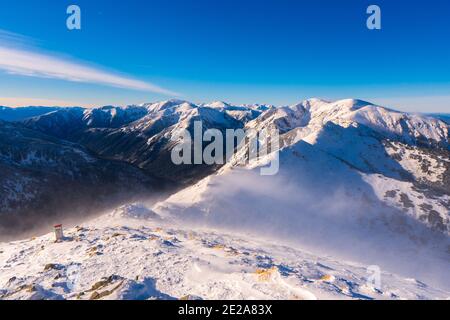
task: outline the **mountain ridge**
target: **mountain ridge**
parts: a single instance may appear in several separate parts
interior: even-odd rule
[[[280,130],[282,149],[303,141],[344,163],[361,174],[379,175],[400,183],[402,192],[383,188],[376,191],[386,193],[378,196],[385,202],[408,213],[432,227],[448,233],[450,200],[449,125],[433,117],[401,112],[379,106],[357,99],[346,99],[335,101],[312,98],[290,106],[275,107],[268,105],[232,105],[225,102],[215,102],[208,104],[196,104],[178,99],[120,107],[110,106],[95,108],[63,108],[21,121],[22,125],[29,129],[83,146],[96,157],[110,161],[124,162],[154,177],[187,187],[220,170],[222,165],[189,165],[175,166],[170,159],[171,151],[176,144],[171,138],[180,130],[193,131],[193,121],[203,121],[203,130],[213,128],[221,130],[242,128],[259,130],[273,126]]]

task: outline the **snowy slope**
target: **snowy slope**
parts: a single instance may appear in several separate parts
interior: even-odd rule
[[[211,103],[203,104],[201,106],[212,108],[226,113],[237,120],[247,122],[253,120],[264,112],[275,107],[271,105],[258,105],[260,104],[252,105],[242,105],[234,106],[222,101],[216,101]]]
[[[178,133],[182,130],[187,130],[192,133],[195,121],[201,121],[203,129],[213,128],[223,131],[227,129],[241,128],[244,124],[225,113],[212,108],[199,106],[185,101],[175,100],[171,100],[163,102],[147,105],[148,114],[142,118],[118,129],[90,129],[79,134],[75,140],[103,157],[124,161],[139,167],[155,176],[173,181],[177,183],[189,183],[207,175],[215,170],[215,166],[178,166],[173,164],[171,160],[171,151],[176,144],[172,138],[179,139]]]
[[[59,107],[36,107],[32,106],[28,107],[13,108],[0,106],[0,120],[9,121],[22,121],[28,118],[34,117],[46,114],[60,109]]]
[[[91,128],[118,128],[144,117],[148,112],[147,108],[139,106],[130,105],[123,107],[106,106],[98,108],[87,109],[79,107],[75,108],[62,108],[55,111],[31,118],[22,121],[29,128],[60,138],[73,140],[75,136],[84,130]]]
[[[247,127],[258,128],[266,127],[270,124],[275,124],[283,134],[293,129],[297,129],[298,139],[304,138],[310,133],[318,130],[326,124],[330,122],[340,126],[345,127],[355,123],[372,129],[387,138],[400,140],[406,143],[411,144],[439,145],[445,148],[449,149],[449,125],[439,119],[423,115],[400,112],[371,104],[362,100],[348,99],[331,102],[319,99],[309,99],[293,106],[276,108],[269,110],[253,121],[249,123]]]
[[[282,147],[287,147],[295,144],[299,141],[304,141],[347,164],[357,171],[367,174],[377,174],[409,185],[408,189],[403,191],[402,197],[394,205],[415,216],[434,228],[449,233],[450,229],[449,217],[450,207],[449,199],[450,193],[450,178],[449,125],[437,119],[413,114],[402,113],[373,105],[363,101],[350,99],[333,102],[328,102],[317,99],[311,99],[294,106],[276,109],[265,113],[255,120],[248,123],[246,127],[260,129],[275,125],[282,133]],[[413,201],[407,195],[419,193],[419,198]],[[386,191],[388,195],[400,191],[392,188]],[[380,199],[390,198],[390,204],[393,197],[382,195]]]
[[[173,99],[171,100],[126,107],[106,107],[90,109],[67,109],[27,120],[24,124],[31,129],[36,130],[81,144],[103,158],[127,162],[144,170],[149,173],[158,177],[174,181],[187,183],[211,173],[216,168],[209,166],[186,166],[180,167],[172,165],[170,159],[170,153],[174,145],[170,138],[182,129],[193,130],[194,121],[203,121],[203,129],[212,128],[223,130],[243,127],[249,113],[255,113],[251,118],[255,117],[261,113],[264,108],[259,106],[253,108],[245,107],[238,111],[234,110],[231,115],[226,111],[204,105],[198,105],[182,100]],[[234,114],[236,112],[243,112],[242,116]]]
[[[450,293],[433,287],[419,280],[399,276],[382,270],[380,276],[380,285],[368,280],[371,272],[366,265],[336,260],[330,257],[320,257],[286,245],[277,245],[264,239],[209,230],[187,228],[180,223],[163,221],[142,205],[135,204],[120,208],[113,213],[65,231],[66,241],[56,244],[52,234],[21,241],[0,244],[0,299],[190,299],[404,299],[449,299]]]
[[[379,192],[384,195],[378,184],[390,188],[396,188],[392,181],[379,175],[359,173],[344,163],[304,142],[300,142],[294,146],[283,151],[280,156],[280,173],[274,177],[263,177],[259,175],[259,168],[252,169],[224,168],[217,175],[211,176],[155,205],[152,209],[159,214],[168,218],[173,216],[195,226],[208,227],[237,231],[254,235],[271,237],[274,241],[285,240],[316,253],[330,255],[343,259],[350,259],[370,264],[377,264],[389,270],[416,277],[424,277],[428,280],[436,280],[447,287],[450,286],[447,275],[449,256],[447,251],[450,244],[449,236],[429,228],[419,219],[379,198]],[[408,194],[407,187],[399,185]],[[420,259],[420,264],[414,263]]]
[[[148,195],[155,190],[156,185],[160,192],[163,181],[154,179],[137,168],[124,163],[100,159],[78,144],[58,139],[30,129],[16,123],[4,122],[0,120],[0,241],[40,227],[56,216],[63,218],[85,217],[102,209],[114,207],[126,201],[136,200]]]
[[[450,114],[446,113],[442,114],[430,114],[430,116],[432,116],[436,118],[440,119],[445,122],[449,124],[450,124]]]
[[[331,191],[342,188],[349,194],[366,199],[371,194],[374,210],[386,204],[393,209],[398,211],[400,216],[412,217],[417,221],[439,231],[450,234],[450,186],[450,154],[448,150],[448,134],[449,126],[439,120],[396,112],[358,100],[344,100],[330,103],[319,99],[311,99],[294,106],[270,109],[254,120],[247,123],[245,127],[260,130],[273,126],[277,127],[282,134],[281,166],[281,176],[285,176],[319,199],[323,193],[320,189],[331,187]],[[209,193],[210,189],[204,181],[205,186],[202,191],[193,191],[194,186],[168,200],[176,202],[183,197],[189,198],[189,194]],[[236,165],[236,160],[245,155],[245,150],[236,155],[224,168],[231,169]],[[262,165],[261,161],[247,165],[248,170]],[[230,170],[224,169],[218,172],[219,176],[229,174]],[[383,177],[379,181],[365,177]],[[230,184],[228,190],[232,190],[233,180]],[[217,199],[210,199],[214,204]],[[385,123],[380,129],[380,123]]]
[[[259,130],[275,125],[282,133],[282,149],[280,153],[280,172],[275,177],[260,177],[259,170],[270,158],[253,161],[244,166],[236,167],[236,157],[215,174],[155,205],[152,210],[163,216],[180,218],[194,225],[235,230],[287,240],[316,252],[379,265],[403,274],[423,277],[450,287],[447,275],[450,243],[450,191],[449,187],[450,157],[448,151],[448,125],[436,119],[401,113],[356,100],[345,100],[334,102],[312,99],[293,106],[269,110],[245,126]]]

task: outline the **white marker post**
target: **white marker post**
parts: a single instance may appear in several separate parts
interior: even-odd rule
[[[63,229],[62,224],[59,224],[54,226],[55,236],[55,241],[58,242],[62,242],[64,240]]]

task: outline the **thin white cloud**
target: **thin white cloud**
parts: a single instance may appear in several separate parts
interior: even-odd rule
[[[4,43],[15,46],[37,45],[40,43],[37,40],[23,35],[8,31],[0,29],[0,43]]]
[[[23,47],[24,42],[27,38],[16,34],[0,30],[0,69],[10,74],[34,77],[50,78],[76,82],[94,83],[99,84],[122,88],[145,91],[171,96],[178,96],[179,94],[150,83],[102,70],[96,67],[89,66],[85,63],[75,62],[67,58],[63,58],[50,54],[37,52],[36,49]]]

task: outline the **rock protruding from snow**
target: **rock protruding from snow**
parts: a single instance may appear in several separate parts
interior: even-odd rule
[[[161,218],[153,211],[144,205],[140,203],[135,203],[126,205],[120,207],[115,210],[112,216],[116,216],[127,218],[127,217],[137,219],[148,220],[155,219],[157,220]]]

